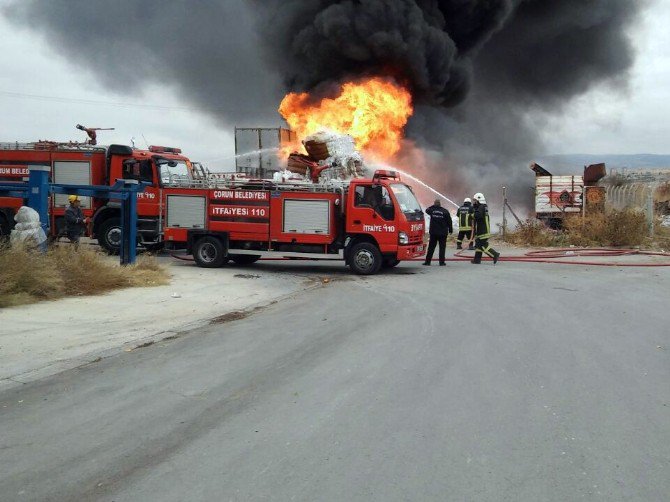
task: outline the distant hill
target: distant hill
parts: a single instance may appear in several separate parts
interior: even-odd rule
[[[546,155],[537,158],[536,162],[538,163],[554,174],[580,173],[584,165],[604,162],[607,166],[608,172],[612,169],[620,170],[625,168],[633,170],[642,169],[670,168],[670,155],[642,154],[620,155],[605,154],[601,155],[593,154],[561,154],[557,155]]]

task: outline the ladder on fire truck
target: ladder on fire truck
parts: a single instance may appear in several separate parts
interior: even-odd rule
[[[38,151],[52,151],[56,150],[61,151],[69,151],[76,152],[80,151],[87,152],[104,152],[108,149],[104,146],[96,145],[89,145],[84,143],[74,142],[35,141],[37,142],[20,143],[18,142],[0,142],[0,150]]]
[[[162,182],[164,187],[179,188],[208,189],[236,189],[259,190],[323,193],[347,193],[349,186],[350,180],[331,180],[321,183],[315,183],[308,180],[300,179],[285,181],[279,181],[250,177],[249,175],[233,172],[217,172],[213,173],[199,163],[193,163],[191,177],[182,175],[170,176]]]

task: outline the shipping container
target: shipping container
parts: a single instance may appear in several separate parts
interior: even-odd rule
[[[235,133],[236,172],[245,174],[262,179],[271,178],[274,173],[284,169],[286,162],[281,151],[282,147],[296,142],[296,133],[286,128],[235,128]]]

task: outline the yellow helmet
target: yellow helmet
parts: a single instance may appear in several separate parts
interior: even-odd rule
[[[74,203],[74,202],[79,200],[79,197],[76,195],[70,195],[68,196],[68,200],[70,203]]]

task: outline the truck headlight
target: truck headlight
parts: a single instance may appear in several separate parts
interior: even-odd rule
[[[409,244],[409,239],[408,235],[404,232],[399,232],[399,244],[401,245],[405,245]]]

